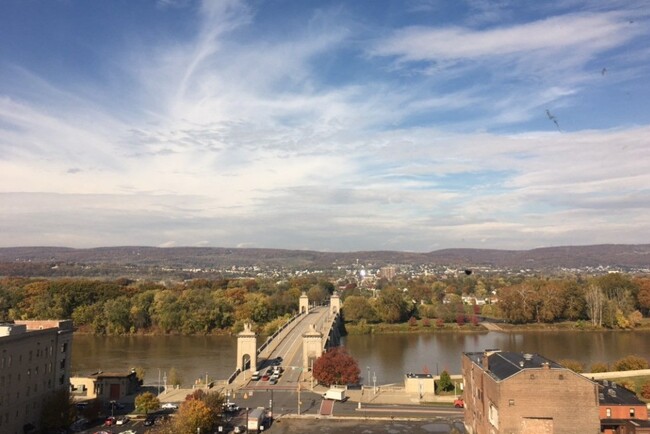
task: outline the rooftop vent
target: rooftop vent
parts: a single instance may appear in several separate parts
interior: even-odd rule
[[[608,392],[608,395],[612,397],[616,397],[616,391],[612,389],[608,389],[607,394]]]
[[[524,361],[520,361],[519,363],[520,367],[522,367],[523,369],[524,365]]]
[[[606,380],[603,380],[603,385],[606,387],[610,386],[609,385],[609,384],[608,380],[604,379]]]
[[[523,358],[528,361],[532,360],[533,356],[532,354],[528,353],[524,354],[523,353]]]
[[[604,393],[599,393],[599,400],[602,401],[604,400]]]

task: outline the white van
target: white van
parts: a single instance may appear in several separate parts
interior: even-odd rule
[[[259,381],[261,377],[260,371],[255,371],[252,376],[251,379],[253,381]]]

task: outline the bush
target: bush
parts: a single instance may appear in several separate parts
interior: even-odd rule
[[[650,399],[650,381],[647,381],[642,385],[640,394],[643,398],[648,399]]]
[[[578,373],[580,373],[584,372],[584,368],[583,364],[578,361],[570,359],[559,360],[559,364],[572,371]]]
[[[425,327],[429,327],[431,326],[431,322],[429,318],[424,318],[422,321],[422,326]]]
[[[408,321],[408,325],[411,327],[416,327],[417,325],[417,319],[414,317],[412,315]]]
[[[626,371],[635,370],[648,369],[649,365],[647,360],[639,356],[634,355],[630,355],[618,360],[614,363],[612,367],[614,371]]]
[[[596,362],[591,365],[590,373],[596,373],[609,372],[609,368],[607,364],[602,362]]]
[[[444,326],[444,320],[440,318],[436,319],[436,327],[441,328],[445,327]]]

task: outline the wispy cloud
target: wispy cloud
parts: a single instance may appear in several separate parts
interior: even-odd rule
[[[454,246],[520,248],[541,245],[602,242],[639,242],[638,233],[650,233],[642,217],[650,208],[647,167],[648,122],[602,127],[603,112],[582,101],[592,88],[605,93],[613,83],[631,86],[647,75],[647,49],[633,44],[648,31],[644,25],[630,27],[625,11],[572,9],[555,3],[558,13],[525,21],[505,3],[474,2],[451,25],[412,26],[413,11],[436,14],[446,6],[438,2],[411,2],[407,18],[388,27],[365,16],[354,16],[354,7],[324,7],[294,20],[264,21],[264,5],[231,0],[220,2],[158,2],[160,13],[181,12],[192,15],[191,31],[157,40],[135,39],[114,49],[115,76],[110,84],[88,81],[81,87],[53,79],[43,71],[31,71],[12,58],[0,72],[0,184],[0,216],[2,245],[45,244],[88,246],[112,244],[257,246],[341,250],[385,248],[420,250]],[[602,76],[594,64],[612,58],[612,78]],[[558,133],[543,111],[550,106],[565,129]],[[579,126],[572,111],[578,106],[594,118]]]

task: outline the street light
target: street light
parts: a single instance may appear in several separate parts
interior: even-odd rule
[[[376,376],[376,372],[373,372],[373,393],[376,394],[376,382],[377,378]]]
[[[369,386],[370,378],[370,368],[371,367],[367,366],[367,370],[366,385]]]

